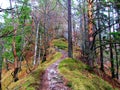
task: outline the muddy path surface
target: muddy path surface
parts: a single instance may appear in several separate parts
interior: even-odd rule
[[[54,63],[48,67],[44,74],[42,79],[42,83],[40,87],[42,87],[38,89],[41,90],[71,90],[66,86],[65,86],[64,82],[66,82],[62,79],[64,78],[59,74],[58,69],[58,67],[59,63],[67,57],[67,53],[65,51],[61,51],[62,55],[62,57]]]

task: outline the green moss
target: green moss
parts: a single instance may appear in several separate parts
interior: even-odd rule
[[[63,38],[59,38],[61,39],[56,39],[52,41],[54,45],[55,46],[59,48],[59,49],[63,49],[63,50],[67,49],[68,45],[66,40]]]
[[[26,77],[30,79],[27,79],[30,81],[27,83],[25,83],[26,90],[35,90],[39,88],[40,82],[41,77],[39,76],[42,76],[43,73],[49,65],[50,65],[60,58],[62,55],[60,52],[55,53],[52,57],[52,60],[49,60],[41,64],[30,76],[31,77]]]
[[[43,77],[41,77],[43,73],[49,65],[50,65],[56,61],[61,58],[62,54],[59,52],[57,52],[51,56],[52,59],[45,61],[47,62],[42,63],[33,71],[25,77],[24,76],[21,80],[20,78],[17,82],[13,82],[12,83],[11,80],[12,81],[13,77],[11,75],[12,70],[11,72],[11,70],[7,72],[4,76],[2,86],[3,90],[6,90],[6,87],[8,87],[8,89],[11,90],[37,90],[39,88],[40,84],[40,79]],[[9,86],[6,86],[10,83],[10,81],[11,83]]]
[[[96,75],[95,75],[91,73],[87,71],[89,70],[85,70],[89,68],[88,66],[84,64],[80,61],[79,61],[72,59],[68,58],[64,60],[60,63],[59,68],[60,72],[68,81],[67,86],[71,87],[72,90],[114,90],[111,85],[110,85],[105,81],[100,78]]]

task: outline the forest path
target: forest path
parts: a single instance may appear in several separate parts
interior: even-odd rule
[[[67,57],[67,53],[65,51],[61,51],[62,55],[62,57],[54,63],[47,68],[43,76],[42,81],[41,88],[38,89],[41,90],[71,90],[66,86],[64,85],[64,81],[62,76],[60,75],[58,71],[58,67],[59,63]]]

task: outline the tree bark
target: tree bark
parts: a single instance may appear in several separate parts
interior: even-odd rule
[[[94,65],[93,56],[92,45],[93,47],[93,11],[92,13],[93,5],[93,0],[88,0],[88,34],[89,48],[89,52],[88,59],[89,61],[88,62],[91,67],[95,66]]]
[[[109,46],[110,53],[110,57],[111,67],[111,72],[112,78],[115,78],[115,74],[114,61],[113,54],[112,43],[112,39],[111,35],[109,36],[110,40],[109,38],[110,44],[109,43],[110,48]],[[108,7],[108,19],[109,17],[108,25],[110,26],[110,12],[110,7]],[[111,33],[111,27],[110,27],[109,28],[109,33]]]
[[[18,76],[19,66],[18,65],[19,59],[17,55],[16,47],[16,43],[15,40],[17,31],[16,30],[16,26],[14,22],[14,17],[13,10],[11,15],[13,20],[13,21],[12,25],[13,23],[14,31],[13,29],[14,33],[13,31],[14,35],[13,38],[12,47],[14,59],[14,73],[13,77],[15,82],[18,80]],[[12,7],[12,2],[13,1],[9,0],[10,4],[11,9]]]
[[[33,65],[36,65],[37,59],[37,53],[38,45],[38,41],[39,29],[39,21],[36,26],[36,36],[35,43],[35,47],[34,58]]]
[[[101,61],[100,66],[101,71],[104,71],[104,66],[103,57],[103,53],[102,42],[101,33],[99,33],[99,37],[100,49],[100,63]],[[98,0],[97,3],[97,9],[98,21],[98,30],[101,30],[100,23],[100,18],[99,20],[100,16],[100,10],[99,12],[100,8],[100,0]]]
[[[13,76],[15,83],[18,79],[18,75],[19,67],[18,65],[19,59],[17,55],[16,48],[15,37],[14,40],[12,44],[13,51],[14,61],[14,72]]]
[[[2,74],[2,61],[3,63],[2,54],[2,46],[0,44],[0,90],[2,90],[2,82],[1,84],[2,76],[1,78]]]
[[[73,52],[72,39],[72,30],[71,17],[71,0],[68,0],[68,57],[73,58]]]
[[[116,78],[119,79],[119,64],[118,51],[118,47],[116,42],[114,45],[115,54],[116,64]],[[113,30],[115,33],[115,26],[113,25]],[[113,17],[115,17],[114,12],[113,10]],[[113,23],[114,23],[115,20],[113,20]]]

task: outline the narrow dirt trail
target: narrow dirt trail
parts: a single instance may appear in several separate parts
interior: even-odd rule
[[[67,53],[65,51],[61,51],[62,55],[61,59],[58,60],[50,66],[48,67],[43,76],[42,81],[41,88],[38,90],[71,90],[66,86],[64,85],[64,81],[62,76],[60,75],[58,71],[58,67],[59,63],[67,57]]]

